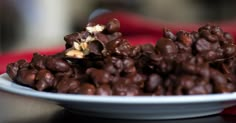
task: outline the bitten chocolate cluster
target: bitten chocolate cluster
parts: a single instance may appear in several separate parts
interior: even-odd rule
[[[126,96],[149,95],[192,95],[201,94],[228,93],[236,91],[236,56],[235,58],[236,49],[233,38],[229,33],[225,32],[218,26],[208,24],[199,28],[198,31],[188,32],[182,30],[174,34],[169,29],[163,29],[163,37],[159,39],[155,45],[150,44],[146,44],[134,46],[130,45],[129,41],[123,38],[119,30],[121,25],[117,19],[112,19],[104,25],[89,23],[83,31],[75,33],[65,36],[66,47],[64,51],[51,56],[41,55],[35,52],[31,61],[20,60],[14,63],[7,64],[7,73],[13,81],[19,84],[33,88],[40,91],[60,93],[67,93],[91,95],[115,95]]]

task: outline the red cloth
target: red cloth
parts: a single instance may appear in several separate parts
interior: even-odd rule
[[[162,30],[163,28],[167,28],[174,32],[174,33],[180,30],[193,31],[193,30],[197,31],[198,27],[205,24],[206,23],[198,24],[194,24],[168,23],[160,22],[149,20],[140,16],[131,13],[123,12],[114,12],[110,13],[107,13],[99,16],[90,21],[102,24],[113,18],[117,18],[120,21],[121,25],[121,31],[125,38],[127,38],[130,42],[130,43],[134,45],[146,43],[150,43],[154,44],[162,35]],[[0,56],[0,73],[4,73],[6,69],[6,65],[11,62],[14,62],[20,59],[25,59],[29,61],[31,60],[33,52],[39,52],[46,55],[55,53],[63,50],[64,46],[60,46],[62,47],[58,47],[51,49],[44,49],[35,51],[31,51],[18,53],[14,52],[1,55]],[[231,33],[234,38],[236,39],[236,21],[232,21],[230,22],[223,22],[215,23],[218,25],[222,27],[225,32],[227,32]],[[236,115],[236,105],[235,107],[229,108],[223,111],[222,114],[235,115]]]

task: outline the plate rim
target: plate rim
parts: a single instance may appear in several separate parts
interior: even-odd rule
[[[54,93],[46,92],[42,92],[28,88],[26,89],[15,88],[10,85],[15,85],[19,86],[24,87],[11,81],[6,79],[6,78],[10,79],[8,75],[5,73],[1,74],[0,75],[0,90],[7,92],[13,93],[18,95],[34,97],[42,99],[45,99],[53,101],[61,101],[80,102],[101,103],[105,103],[132,104],[175,104],[204,103],[217,102],[232,101],[236,101],[236,92],[230,93],[219,94],[199,95],[194,95],[174,96],[107,96],[89,95],[69,94]]]

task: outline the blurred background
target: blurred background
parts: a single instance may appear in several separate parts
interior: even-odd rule
[[[191,23],[208,22],[217,21],[234,20],[236,16],[235,10],[236,0],[229,0],[225,1],[221,0],[155,0],[82,0],[0,0],[0,54],[2,53],[14,51],[22,51],[32,49],[49,48],[64,45],[63,37],[71,32],[80,31],[84,27],[88,20],[90,14],[95,10],[99,8],[103,8],[111,10],[123,10],[135,13],[151,19],[166,22]]]

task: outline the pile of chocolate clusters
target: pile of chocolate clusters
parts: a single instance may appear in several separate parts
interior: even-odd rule
[[[233,38],[229,33],[225,32],[218,26],[209,24],[199,28],[197,32],[192,32],[180,31],[174,34],[168,29],[163,29],[163,37],[159,39],[155,45],[147,44],[132,46],[126,39],[122,38],[122,34],[119,32],[120,24],[117,19],[112,19],[104,25],[89,23],[83,31],[75,33],[65,36],[66,46],[64,51],[54,55],[49,56],[41,55],[37,53],[33,54],[33,59],[29,62],[22,60],[7,65],[7,73],[13,81],[19,84],[33,88],[40,91],[60,93],[67,93],[91,95],[115,95],[126,96],[149,95],[188,95],[201,94],[224,93],[228,93],[236,91],[236,56],[235,58],[236,49]]]

